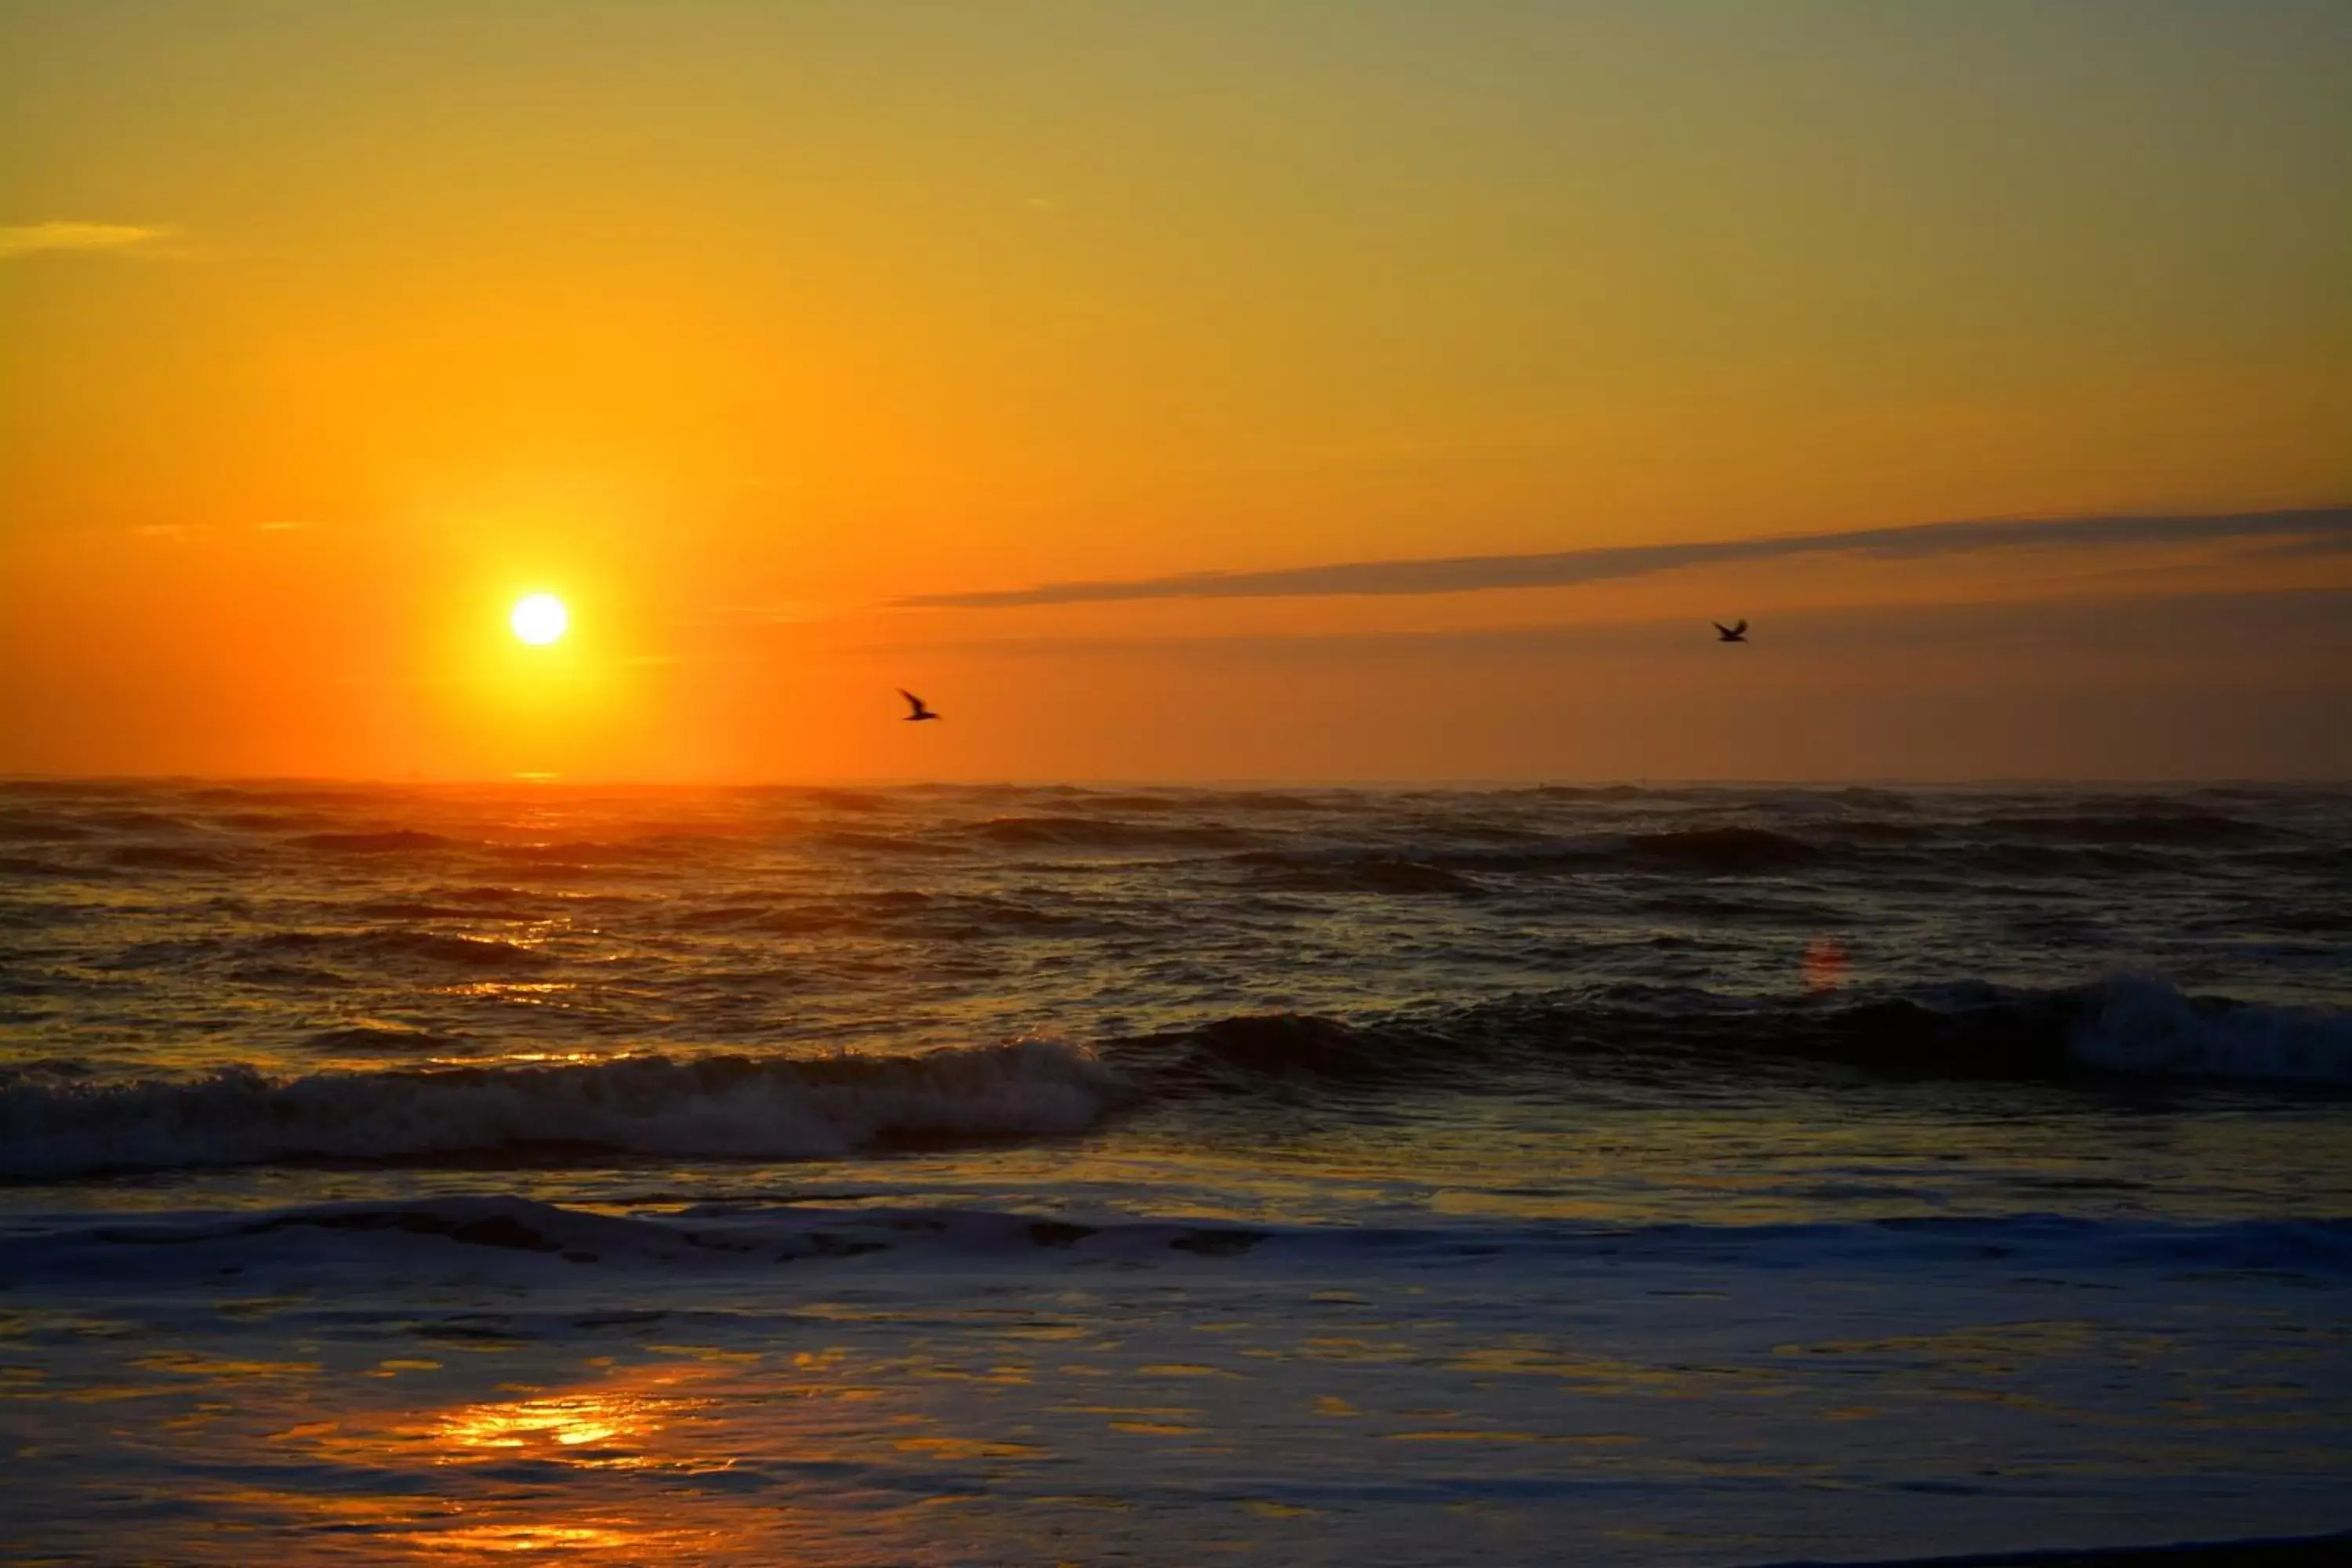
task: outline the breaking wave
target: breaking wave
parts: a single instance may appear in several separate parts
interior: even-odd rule
[[[0,1178],[55,1178],[99,1172],[311,1161],[423,1162],[515,1156],[663,1155],[728,1160],[830,1157],[908,1141],[1065,1135],[1086,1130],[1111,1110],[1145,1100],[1410,1092],[1601,1061],[1680,1074],[1735,1070],[1740,1061],[1816,1060],[1901,1077],[2092,1080],[2115,1076],[2230,1080],[2332,1089],[2352,1089],[2352,1015],[2190,997],[2153,980],[2120,979],[2040,994],[1965,985],[1944,997],[1787,1002],[1637,987],[1518,997],[1348,1021],[1299,1014],[1244,1015],[1106,1044],[1101,1053],[1039,1039],[908,1055],[635,1057],[588,1063],[340,1071],[278,1078],[237,1067],[195,1080],[88,1081],[26,1071],[0,1080]],[[318,1053],[394,1057],[471,1047],[474,1043],[376,1022],[326,1031],[307,1042]]]
[[[2076,1060],[2109,1071],[2226,1079],[2249,1079],[2352,1087],[2352,1013],[2330,1009],[2252,1006],[2222,1000],[2188,997],[2168,985],[2147,980],[2117,980],[2094,991],[2068,1044]]]
[[[1884,1073],[1923,1077],[2054,1079],[2096,1075],[2141,1075],[2352,1089],[2352,1014],[2189,997],[2158,981],[2127,977],[2047,992],[2011,992],[1978,984],[1951,987],[1943,997],[1780,1001],[1633,986],[1500,1000],[1444,1010],[1354,1021],[1293,1014],[1239,1016],[1126,1043],[1138,1068],[1173,1089],[1239,1092],[1273,1079],[1350,1085],[1458,1082],[1468,1072],[1536,1070],[1580,1059],[1612,1058],[1655,1065],[1780,1058],[1830,1061]]]
[[[597,1063],[405,1071],[333,1072],[277,1079],[239,1068],[198,1079],[91,1084],[26,1079],[0,1084],[0,1177],[56,1178],[93,1173],[314,1161],[417,1161],[533,1152],[776,1159],[835,1156],[889,1142],[1058,1134],[1080,1131],[1122,1098],[1121,1079],[1087,1051],[1047,1041],[894,1057],[850,1055],[799,1059],[631,1058]]]

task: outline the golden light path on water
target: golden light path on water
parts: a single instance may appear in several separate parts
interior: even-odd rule
[[[267,1355],[177,1348],[121,1352],[110,1376],[90,1367],[89,1345],[121,1345],[139,1330],[122,1317],[19,1313],[4,1323],[0,1413],[39,1414],[16,1459],[27,1477],[108,1450],[110,1488],[171,1510],[139,1525],[173,1562],[247,1562],[257,1544],[287,1568],[341,1562],[852,1564],[1165,1561],[1170,1539],[1223,1561],[1291,1562],[1381,1539],[1404,1562],[1445,1562],[1447,1544],[1518,1561],[1569,1531],[1616,1563],[1671,1537],[1717,1560],[1773,1560],[1886,1494],[1890,1519],[1928,1531],[1976,1529],[2027,1505],[2062,1540],[2095,1531],[2116,1488],[2161,1486],[2180,1468],[2262,1471],[2278,1485],[2326,1486],[2344,1425],[2340,1371],[2279,1308],[2294,1288],[2158,1286],[2126,1315],[2006,1281],[1960,1281],[1926,1309],[1888,1295],[1893,1278],[1728,1283],[1712,1265],[1622,1282],[1602,1268],[1500,1313],[1472,1263],[1381,1277],[1276,1271],[1253,1282],[1247,1249],[1142,1278],[1075,1267],[1060,1241],[1038,1244],[1040,1268],[936,1280],[816,1263],[679,1297],[641,1281],[634,1307],[571,1305],[530,1321],[410,1303],[395,1342],[303,1313],[299,1293],[220,1301],[219,1345],[270,1335]],[[1415,1511],[1381,1500],[1435,1492],[1448,1506]],[[1769,1518],[1738,1497],[1772,1488]],[[1979,1491],[2024,1489],[1990,1510]]]
[[[505,1397],[425,1406],[358,1407],[265,1434],[264,1445],[326,1483],[304,1489],[240,1489],[200,1494],[202,1503],[295,1542],[313,1540],[322,1550],[273,1552],[282,1562],[333,1561],[332,1537],[358,1531],[398,1558],[454,1564],[530,1557],[615,1563],[772,1561],[829,1564],[923,1560],[919,1536],[892,1530],[888,1517],[835,1506],[798,1506],[722,1484],[749,1449],[768,1464],[854,1467],[864,1426],[856,1407],[877,1390],[829,1388],[805,1375],[821,1357],[780,1356],[782,1376],[745,1376],[761,1354],[667,1345],[664,1360],[624,1367],[593,1357],[579,1380],[560,1387],[500,1383]],[[430,1358],[389,1358],[366,1376],[411,1379],[445,1371]]]

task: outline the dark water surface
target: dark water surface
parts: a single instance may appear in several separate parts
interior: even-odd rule
[[[2338,1529],[2352,1354],[2352,791],[2319,787],[632,790],[25,782],[0,785],[0,1425],[50,1431],[37,1544],[76,1562],[163,1540],[168,1560],[238,1561],[221,1531],[298,1562],[553,1550],[598,1561],[1191,1561],[1178,1537],[1248,1561],[1453,1561],[1468,1530],[1490,1557],[1703,1563]],[[91,1414],[143,1400],[159,1435],[131,1444]],[[678,1497],[700,1499],[708,1536],[662,1535]]]

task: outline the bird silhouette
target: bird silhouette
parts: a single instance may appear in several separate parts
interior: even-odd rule
[[[904,689],[898,689],[898,693],[908,703],[910,710],[902,721],[913,722],[940,720],[942,716],[929,709],[920,698]]]
[[[1742,643],[1746,641],[1748,624],[1743,617],[1728,627],[1719,623],[1712,623],[1718,634],[1718,640],[1725,643]]]

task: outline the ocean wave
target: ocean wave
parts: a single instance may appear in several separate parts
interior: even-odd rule
[[[2093,990],[2069,1044],[2076,1060],[2107,1071],[2199,1078],[2352,1086],[2352,1013],[2315,1008],[2267,1007],[2187,996],[2158,981],[2131,979],[2110,982]]]
[[[454,901],[446,904],[419,900],[394,899],[370,901],[351,906],[349,913],[372,919],[385,920],[443,920],[520,919],[519,915],[503,916]]]
[[[1819,830],[1839,840],[1871,845],[1916,845],[1934,841],[1940,830],[1932,824],[1916,821],[1895,821],[1872,817],[1855,817],[1832,820],[1819,825]]]
[[[0,842],[30,843],[63,842],[85,839],[91,836],[92,829],[68,818],[50,814],[16,811],[0,814]]]
[[[216,872],[232,868],[234,863],[230,858],[209,852],[163,845],[143,844],[124,847],[110,851],[107,858],[110,864],[126,868],[204,872]]]
[[[1943,995],[1780,1001],[1630,986],[1507,998],[1465,1006],[1350,1021],[1296,1014],[1240,1016],[1124,1042],[1116,1055],[1176,1091],[1246,1092],[1271,1081],[1305,1079],[1343,1086],[1457,1082],[1481,1072],[1540,1070],[1581,1059],[1610,1058],[1649,1065],[1742,1058],[1814,1059],[1909,1077],[2057,1079],[2101,1075],[2165,1076],[2329,1087],[2352,1085],[2352,1014],[2189,997],[2161,982],[2128,977],[2044,992],[2012,992],[1979,985],[1955,987]]]
[[[1230,790],[1192,788],[1178,792],[1180,797],[1203,810],[1283,814],[1328,813],[1343,816],[1358,815],[1377,809],[1377,798],[1349,789]]]
[[[2314,845],[2303,847],[2265,848],[2249,852],[2243,856],[2244,862],[2269,868],[2315,874],[2352,875],[2352,847],[2335,845]]]
[[[198,1079],[94,1083],[13,1082],[0,1087],[0,1178],[53,1179],[95,1173],[320,1161],[411,1162],[539,1152],[779,1160],[834,1156],[890,1142],[1074,1133],[1123,1099],[1122,1079],[1088,1051],[1051,1042],[1025,1041],[908,1056],[631,1058],[597,1063],[468,1068],[433,1071],[352,1071],[276,1079],[239,1068]]]
[[[1129,823],[1108,817],[1053,814],[995,817],[970,826],[968,835],[1000,846],[1037,847],[1185,848],[1238,848],[1260,844],[1265,836],[1251,830],[1216,824]]]
[[[2267,840],[2278,836],[2274,828],[2213,813],[2191,811],[2139,811],[2089,815],[2000,815],[1980,818],[1969,826],[1969,833],[1999,837],[2091,844],[2203,846]]]
[[[1288,851],[1254,851],[1233,857],[1233,863],[1247,868],[1254,881],[1265,887],[1292,891],[1353,892],[1390,895],[1440,895],[1474,898],[1485,891],[1476,882],[1445,867],[1402,856],[1355,853],[1318,855]]]
[[[69,1278],[80,1288],[111,1277],[145,1291],[177,1285],[214,1290],[226,1267],[253,1284],[286,1269],[311,1292],[347,1279],[373,1295],[385,1289],[384,1267],[431,1289],[434,1274],[455,1268],[478,1284],[486,1270],[530,1284],[532,1276],[586,1285],[605,1275],[642,1271],[656,1279],[856,1261],[858,1268],[954,1265],[1054,1268],[1105,1263],[1220,1272],[1326,1267],[1580,1271],[1643,1265],[1726,1269],[1952,1269],[2054,1276],[2255,1272],[2330,1281],[2352,1274],[2352,1222],[2341,1218],[2194,1224],[2074,1218],[2041,1214],[1741,1226],[1468,1221],[1397,1226],[1203,1223],[1097,1212],[1079,1220],[981,1208],[835,1208],[803,1204],[704,1204],[669,1214],[599,1214],[503,1194],[303,1205],[253,1214],[182,1214],[65,1226],[0,1237],[0,1262],[13,1279]],[[559,1299],[548,1332],[643,1326],[644,1316],[568,1321]],[[529,1313],[475,1321],[485,1337],[531,1332]],[[320,1264],[373,1262],[359,1275]]]
[[[1851,785],[1830,792],[1826,797],[1844,806],[1880,811],[1909,811],[1915,808],[1914,797],[1900,792],[1864,785]]]
[[[395,1023],[374,1020],[365,1020],[314,1032],[302,1042],[308,1049],[327,1057],[415,1057],[467,1051],[476,1046],[464,1037]]]
[[[1689,872],[1705,877],[1782,871],[1855,854],[1762,828],[1725,826],[1627,835],[1591,835],[1552,839],[1506,824],[1444,837],[1427,837],[1381,847],[1261,848],[1228,857],[1227,864],[1247,869],[1260,882],[1297,890],[1475,894],[1487,889],[1463,873],[1497,876]]]
[[[183,834],[196,831],[195,825],[187,819],[173,814],[145,809],[89,810],[79,814],[79,821],[102,830],[123,833]]]
[[[260,835],[291,834],[301,829],[330,829],[336,820],[331,814],[316,811],[273,810],[269,811],[234,811],[219,813],[209,817],[208,825],[215,829]]]
[[[834,829],[817,832],[809,836],[815,843],[834,848],[896,855],[953,857],[964,853],[961,847],[916,837],[846,829]]]
[[[21,1074],[0,1084],[0,1178],[60,1178],[101,1172],[310,1161],[414,1162],[660,1155],[718,1160],[825,1158],[903,1141],[1059,1135],[1080,1131],[1117,1107],[1150,1100],[1280,1099],[1340,1106],[1355,1096],[1506,1084],[1587,1061],[1654,1072],[1723,1074],[1744,1061],[1818,1060],[1901,1077],[2212,1079],[2337,1090],[2352,1086],[2352,1015],[2190,997],[2153,980],[2123,979],[2041,994],[1961,986],[1947,996],[1776,1002],[1664,989],[1544,994],[1353,1020],[1290,1014],[1238,1016],[1086,1049],[1037,1040],[907,1056],[626,1058],[599,1062],[339,1071],[276,1078],[240,1067],[198,1079],[72,1080]],[[394,1058],[472,1047],[438,1033],[367,1021],[315,1033],[306,1044],[320,1055]]]
[[[509,843],[484,847],[494,856],[526,867],[629,865],[683,858],[715,846],[719,841],[706,837],[684,844],[647,837],[622,843],[579,840],[547,843]]]
[[[551,955],[538,949],[491,937],[449,934],[394,926],[357,931],[277,931],[261,934],[154,941],[124,948],[110,967],[136,968],[178,967],[216,960],[277,962],[299,956],[331,964],[397,967],[411,971],[538,970],[556,962]]]
[[[1625,853],[1638,859],[1666,862],[1714,873],[1752,872],[1784,869],[1810,863],[1822,858],[1822,847],[1788,834],[1748,826],[1715,826],[1633,836],[1625,844]]]
[[[74,866],[33,857],[16,856],[0,856],[0,876],[48,879],[70,879],[103,877],[111,874],[102,870]]]
[[[190,792],[190,798],[205,803],[234,805],[348,808],[395,792],[386,787],[353,784],[314,787],[279,787],[248,784],[227,784],[201,787]]]
[[[457,841],[444,836],[416,829],[393,829],[377,831],[329,832],[302,835],[290,841],[298,847],[337,853],[375,855],[431,852],[457,847]]]
[[[823,810],[864,814],[888,812],[898,809],[898,805],[884,795],[876,792],[826,787],[796,787],[782,793],[793,802]]]
[[[784,936],[871,936],[947,942],[994,937],[1099,935],[1118,928],[1116,923],[1095,915],[1046,909],[1005,895],[929,893],[913,889],[891,889],[876,892],[790,899],[747,894],[718,904],[682,910],[673,923],[682,931],[752,933]]]

